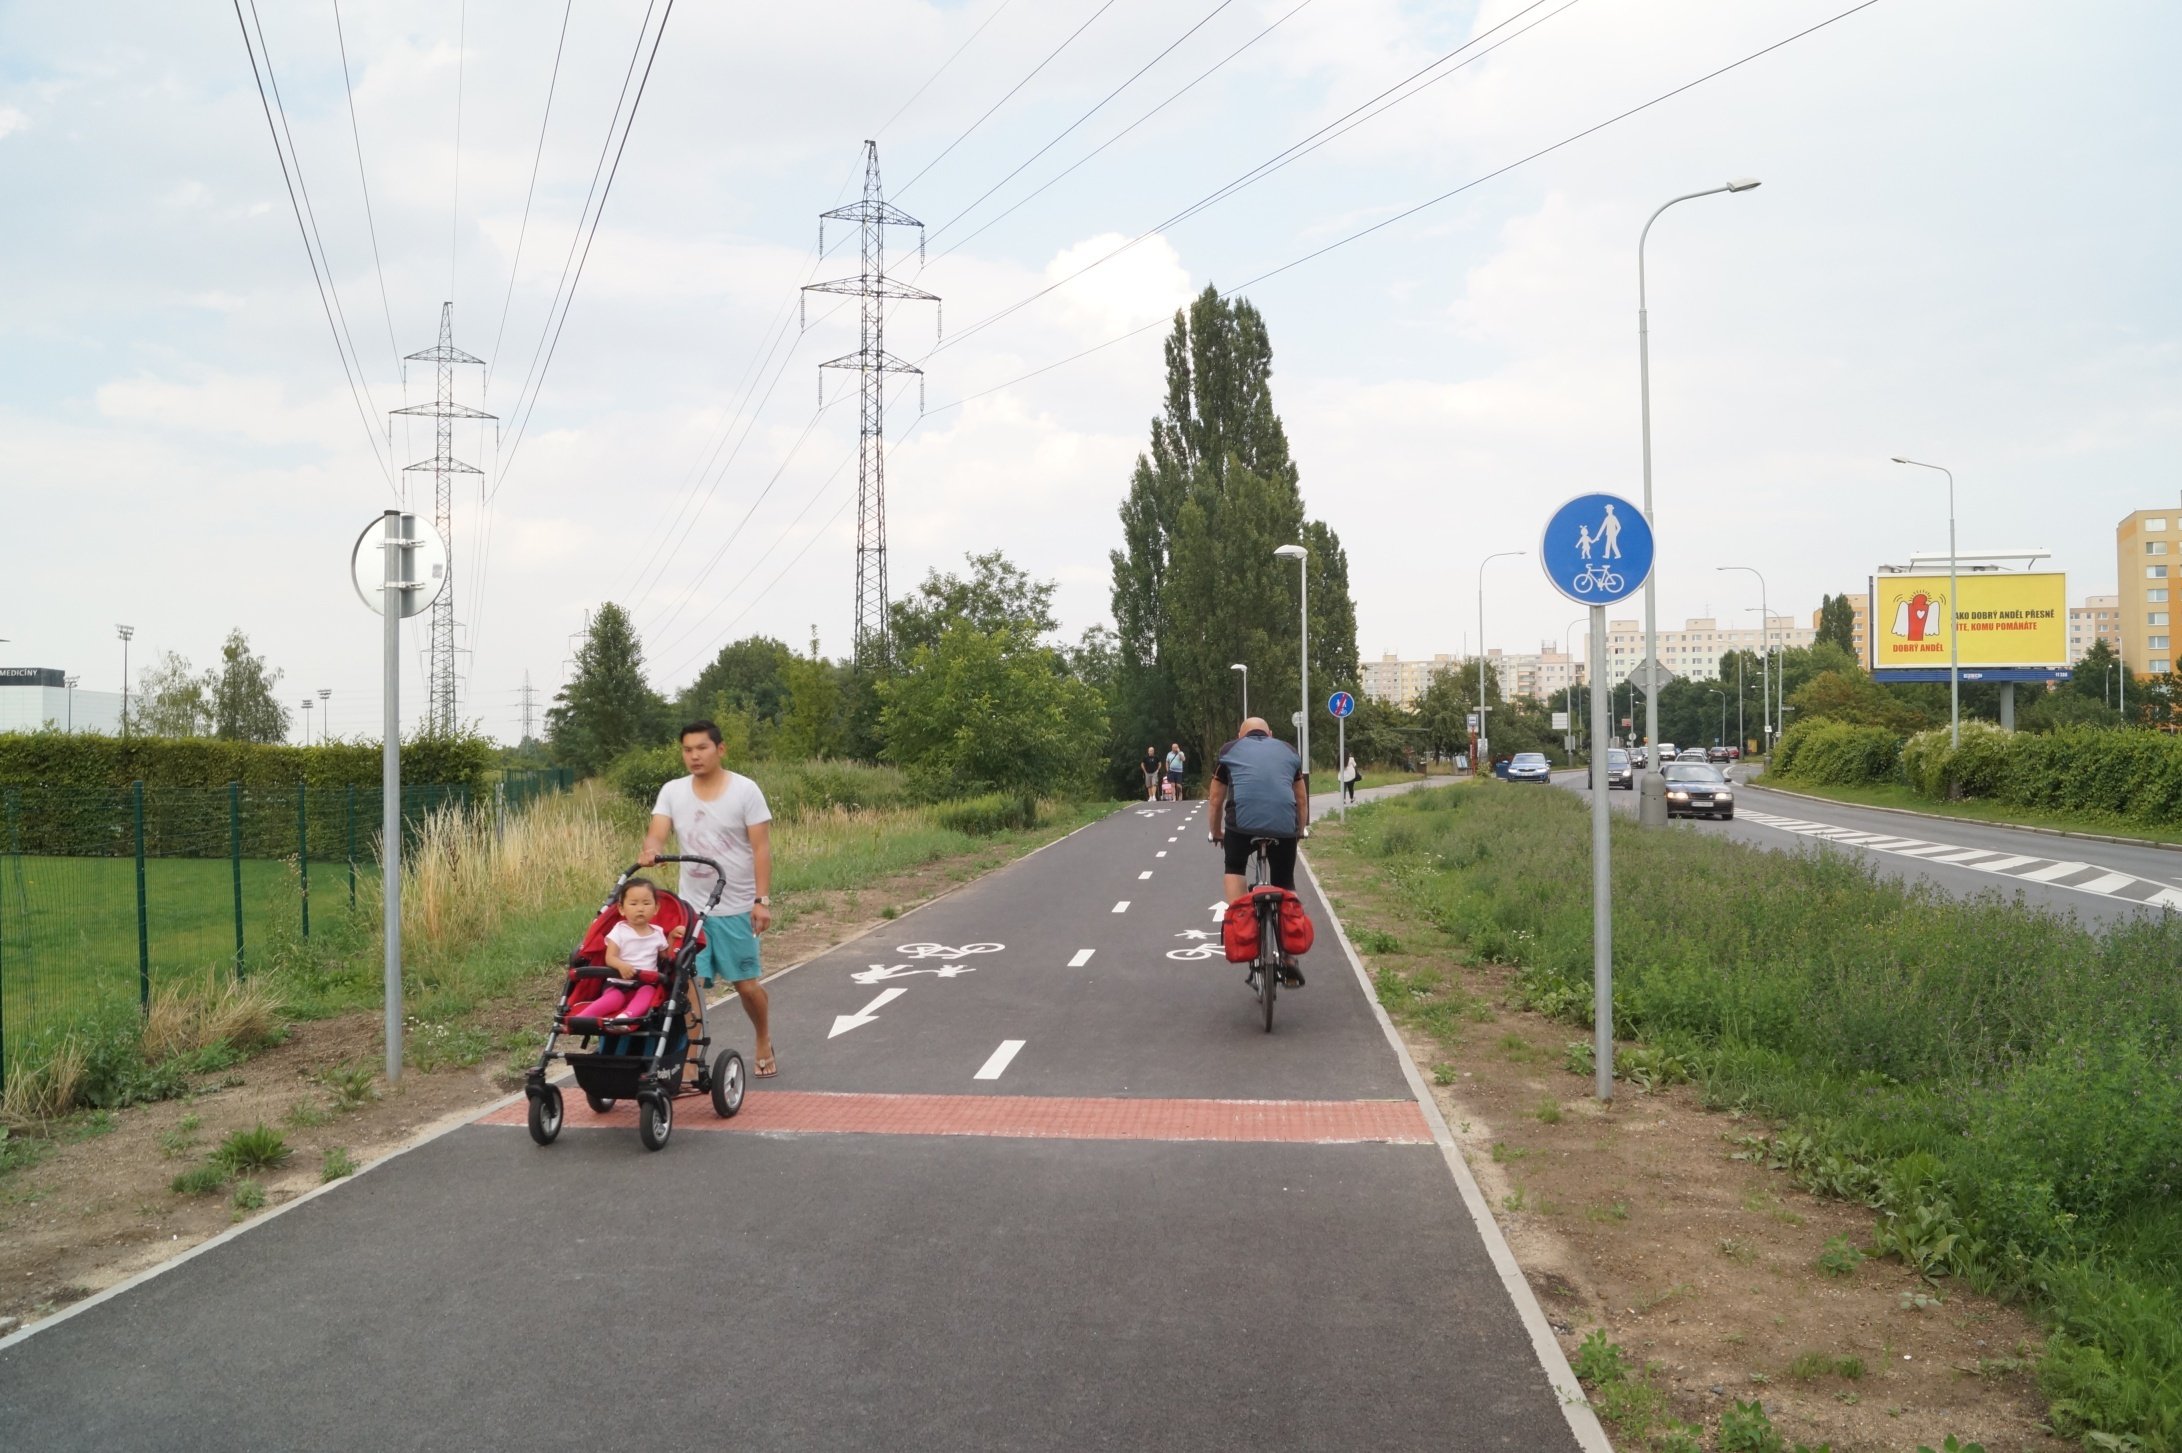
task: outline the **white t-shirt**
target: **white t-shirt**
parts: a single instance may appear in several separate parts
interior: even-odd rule
[[[757,893],[750,828],[772,820],[761,790],[748,777],[730,773],[719,797],[709,802],[699,799],[688,776],[664,783],[652,813],[670,818],[681,854],[711,858],[725,869],[725,888],[712,914],[727,917],[751,911]],[[695,913],[703,914],[714,885],[714,874],[702,864],[681,864],[680,893]]]
[[[661,958],[669,948],[665,933],[653,923],[640,934],[630,923],[622,922],[610,929],[605,937],[622,961],[632,970],[657,969]]]

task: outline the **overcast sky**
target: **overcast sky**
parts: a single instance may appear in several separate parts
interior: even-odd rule
[[[1008,381],[1165,316],[1207,282],[1227,289],[1511,163],[1845,10],[1854,0],[1558,0],[1426,5],[1385,0],[1017,0],[676,3],[549,369],[532,365],[646,8],[636,0],[574,3],[526,226],[525,207],[564,7],[546,0],[343,5],[354,136],[331,3],[257,0],[267,49],[362,379],[353,397],[308,264],[235,15],[227,3],[0,4],[0,468],[9,516],[0,664],[56,666],[118,686],[117,621],[135,624],[134,663],[171,648],[203,666],[235,625],[283,672],[286,697],[330,686],[335,733],[376,733],[378,632],[347,579],[352,541],[390,503],[385,411],[430,398],[430,368],[395,361],[434,342],[440,302],[454,300],[456,343],[494,366],[460,371],[457,398],[504,421],[456,429],[456,453],[487,471],[458,495],[454,553],[469,718],[512,738],[524,673],[549,698],[587,609],[614,599],[634,608],[656,685],[674,690],[725,641],[757,631],[844,654],[852,606],[856,421],[850,374],[831,373],[822,414],[817,364],[857,348],[855,310],[792,312],[797,285],[855,272],[854,243],[816,260],[817,213],[854,195],[864,138],[878,138],[889,199],[928,224],[927,268],[906,229],[888,238],[897,274],[944,297],[945,347],[930,304],[902,306],[887,341],[927,375],[895,386],[888,485],[894,591],[994,546],[1059,587],[1067,633],[1106,619],[1116,508],[1162,392],[1159,327],[1022,383]],[[1755,589],[1717,564],[1763,567],[1775,609],[1806,613],[1883,562],[1945,547],[1945,481],[1886,461],[1907,453],[1956,470],[1963,549],[2050,548],[2074,598],[2114,588],[2113,524],[2130,510],[2177,499],[2178,402],[2182,9],[2155,1],[1881,0],[1815,34],[1250,289],[1276,346],[1276,387],[1310,507],[1346,542],[1365,657],[1475,648],[1477,561],[1527,548],[1558,501],[1589,489],[1639,492],[1634,243],[1660,201],[1749,173],[1762,188],[1683,204],[1653,228],[1649,250],[1661,619],[1741,617]],[[1510,16],[1504,46],[1304,158],[985,328],[972,327],[1159,223]],[[1492,565],[1485,640],[1512,651],[1561,637],[1578,612],[1548,590],[1533,559]],[[1284,16],[1288,18],[1169,107],[988,230],[978,228]],[[430,428],[395,427],[391,465],[430,458]],[[1200,20],[1203,25],[1064,139],[1053,139]],[[422,705],[415,633],[404,691]]]

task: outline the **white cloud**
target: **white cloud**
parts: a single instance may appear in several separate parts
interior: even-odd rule
[[[28,115],[17,107],[7,104],[0,104],[0,140],[28,127],[30,119]]]

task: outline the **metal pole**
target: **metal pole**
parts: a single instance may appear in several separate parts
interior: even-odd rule
[[[1486,565],[1495,559],[1522,555],[1522,551],[1505,551],[1492,553],[1480,561],[1478,573],[1478,615],[1480,630],[1479,679],[1480,691],[1478,719],[1479,729],[1473,761],[1473,776],[1482,764],[1489,748],[1487,726],[1487,692],[1483,578]]]
[[[307,944],[310,935],[308,864],[308,843],[307,786],[299,781],[296,791],[298,841],[299,894],[302,938]]]
[[[229,785],[231,874],[234,917],[235,955],[235,975],[238,982],[243,979],[245,968],[245,929],[241,841],[240,783],[232,780]]]
[[[1744,678],[1744,658],[1747,653],[1738,650],[1737,655],[1738,687],[1738,705],[1737,720],[1738,724],[1737,757],[1739,759],[1747,741],[1745,722],[1746,689]]]
[[[384,1028],[387,1078],[390,1084],[398,1082],[403,1062],[401,959],[401,780],[399,754],[399,634],[409,551],[405,546],[411,521],[397,511],[384,512],[384,587],[381,600],[383,627],[382,851],[381,855],[384,953]]]
[[[1306,802],[1312,766],[1312,760],[1309,746],[1310,696],[1308,681],[1308,557],[1299,558],[1299,587],[1301,655],[1301,715],[1298,727],[1299,744],[1306,789]]]
[[[1345,717],[1337,718],[1337,762],[1336,777],[1339,790],[1340,814],[1341,819],[1345,824],[1348,795],[1348,787],[1345,777],[1347,766],[1347,758],[1345,748]]]
[[[1956,540],[1955,486],[1951,470],[1946,467],[1894,455],[1891,462],[1934,470],[1946,475],[1948,482],[1950,597],[1948,604],[1950,655],[1951,745],[1959,747],[1960,738],[1959,661],[1959,565]]]
[[[1760,185],[1755,178],[1741,178],[1724,185],[1672,198],[1655,210],[1641,230],[1637,252],[1639,287],[1640,394],[1642,441],[1643,513],[1657,536],[1653,502],[1648,357],[1648,326],[1644,250],[1650,227],[1666,209],[1681,202],[1724,192],[1740,192]],[[1645,585],[1645,665],[1647,706],[1645,745],[1656,746],[1658,729],[1657,710],[1657,683],[1651,679],[1652,663],[1657,660],[1656,596],[1657,562]]]
[[[140,1012],[148,1014],[150,991],[146,870],[146,845],[144,819],[144,782],[140,779],[133,781],[131,790],[133,825],[137,926],[140,979]]]
[[[1613,1074],[1612,981],[1612,934],[1609,791],[1605,753],[1594,749],[1590,765],[1594,942],[1595,1092],[1600,1101],[1611,1101]],[[1606,646],[1606,616],[1604,606],[1591,607],[1591,659],[1603,659]],[[1592,693],[1592,730],[1594,743],[1604,739],[1610,703],[1594,689]]]

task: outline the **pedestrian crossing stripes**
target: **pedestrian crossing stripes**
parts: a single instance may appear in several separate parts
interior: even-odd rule
[[[2041,884],[2168,909],[2182,910],[2182,889],[2080,860],[2052,859],[1867,832],[1745,808],[1738,814],[1743,820],[1804,837],[1988,873],[2000,878]]]

